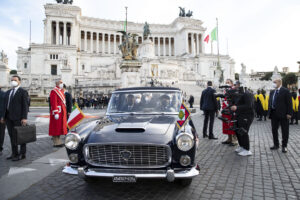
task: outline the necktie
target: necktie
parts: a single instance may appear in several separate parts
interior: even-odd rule
[[[279,90],[277,89],[274,94],[272,105],[272,108],[275,109],[277,100],[277,96],[279,92]]]
[[[15,91],[13,88],[12,90],[9,97],[9,102],[7,108],[8,110],[10,106],[14,95],[14,91]]]

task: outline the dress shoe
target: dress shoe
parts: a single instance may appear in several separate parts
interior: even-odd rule
[[[203,137],[204,138],[208,137],[208,135],[206,134],[204,134]]]
[[[232,142],[227,145],[232,146],[236,146],[237,144],[238,143],[234,143]]]
[[[12,155],[10,156],[5,159],[10,160],[14,157]]]
[[[64,147],[64,144],[59,144],[61,145],[53,145],[53,147]]]
[[[283,147],[282,150],[283,153],[287,153],[287,147]]]
[[[224,141],[224,142],[221,143],[223,144],[230,144],[232,142],[228,141]]]
[[[276,150],[280,148],[277,146],[273,146],[269,148],[272,150]]]
[[[213,137],[215,136],[210,136],[209,139],[216,140],[219,138]]]
[[[16,157],[12,157],[12,161],[19,161],[20,159],[20,157],[18,156],[14,156]]]

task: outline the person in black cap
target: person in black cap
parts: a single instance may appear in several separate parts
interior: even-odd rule
[[[250,150],[250,145],[249,136],[248,134],[249,130],[254,118],[254,98],[252,94],[245,89],[241,88],[241,84],[238,80],[234,85],[236,90],[238,90],[240,94],[238,98],[235,101],[233,106],[231,106],[231,110],[236,113],[237,125],[236,135],[238,140],[239,146],[235,151],[241,156],[249,156],[253,154]]]

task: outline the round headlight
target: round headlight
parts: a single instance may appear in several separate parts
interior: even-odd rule
[[[176,137],[176,141],[178,148],[182,151],[189,151],[194,145],[194,140],[192,139],[194,139],[193,135],[186,133],[181,133]]]
[[[71,149],[69,150],[74,150],[78,147],[79,143],[81,140],[80,136],[78,134],[70,133],[68,134],[67,135],[65,139],[65,144],[66,148]]]

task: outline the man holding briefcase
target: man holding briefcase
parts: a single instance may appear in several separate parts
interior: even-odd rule
[[[12,152],[11,156],[7,157],[8,161],[10,158],[12,161],[16,161],[27,158],[26,157],[26,144],[22,144],[20,150],[20,154],[18,150],[16,130],[14,128],[18,126],[24,126],[27,124],[28,106],[28,94],[26,90],[21,87],[20,86],[21,82],[21,78],[19,76],[15,75],[11,77],[11,83],[12,89],[11,89],[6,92],[5,99],[4,119],[6,122],[6,124],[10,138],[11,144]]]

